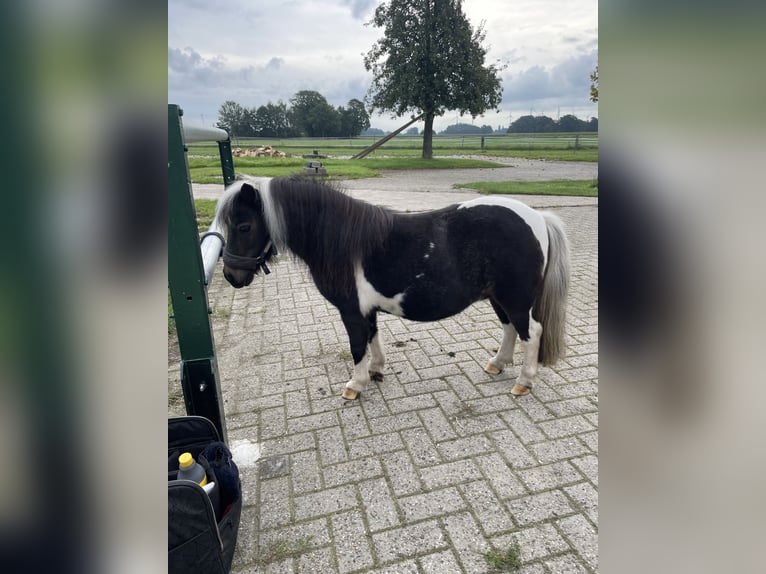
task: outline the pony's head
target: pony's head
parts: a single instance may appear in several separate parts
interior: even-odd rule
[[[232,189],[220,200],[217,217],[219,225],[223,227],[226,243],[223,254],[223,273],[228,282],[236,289],[249,285],[258,271],[262,269],[266,275],[270,272],[266,264],[276,253],[264,212],[264,203],[260,193],[249,182],[244,182],[236,189]]]

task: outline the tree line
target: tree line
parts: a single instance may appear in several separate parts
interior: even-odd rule
[[[508,133],[545,133],[568,132],[598,132],[598,118],[592,118],[588,121],[582,120],[571,114],[567,114],[556,120],[544,115],[537,116],[529,115],[523,116],[512,122],[508,129]]]
[[[225,101],[219,108],[216,126],[226,130],[232,137],[352,137],[357,136],[370,127],[369,115],[363,103],[357,99],[351,99],[346,106],[333,107],[320,92],[304,90],[296,93],[289,101],[289,105],[281,101],[275,103],[269,102],[256,108],[247,108],[234,101]]]

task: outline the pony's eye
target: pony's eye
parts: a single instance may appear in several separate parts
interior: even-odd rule
[[[250,231],[251,229],[251,224],[247,223],[246,224],[242,224],[238,225],[238,231],[242,233],[246,233]]]

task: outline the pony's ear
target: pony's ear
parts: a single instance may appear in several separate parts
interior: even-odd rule
[[[256,205],[258,200],[257,193],[254,187],[248,183],[243,183],[240,189],[240,197],[245,204]]]

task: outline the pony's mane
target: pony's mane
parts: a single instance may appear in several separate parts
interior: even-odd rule
[[[218,201],[215,219],[224,230],[230,226],[234,202],[244,183],[249,183],[258,190],[264,209],[264,216],[272,240],[279,249],[290,251],[307,264],[318,287],[325,294],[339,293],[346,294],[352,293],[355,285],[354,270],[366,255],[383,244],[390,232],[393,221],[393,212],[351,197],[339,186],[299,176],[278,178],[243,178],[226,189]]]
[[[270,195],[276,212],[284,225],[286,247],[297,256],[306,262],[319,289],[324,293],[352,293],[355,286],[354,269],[371,251],[382,246],[389,234],[393,223],[393,213],[387,209],[352,198],[339,186],[299,176],[273,179],[270,183]]]

